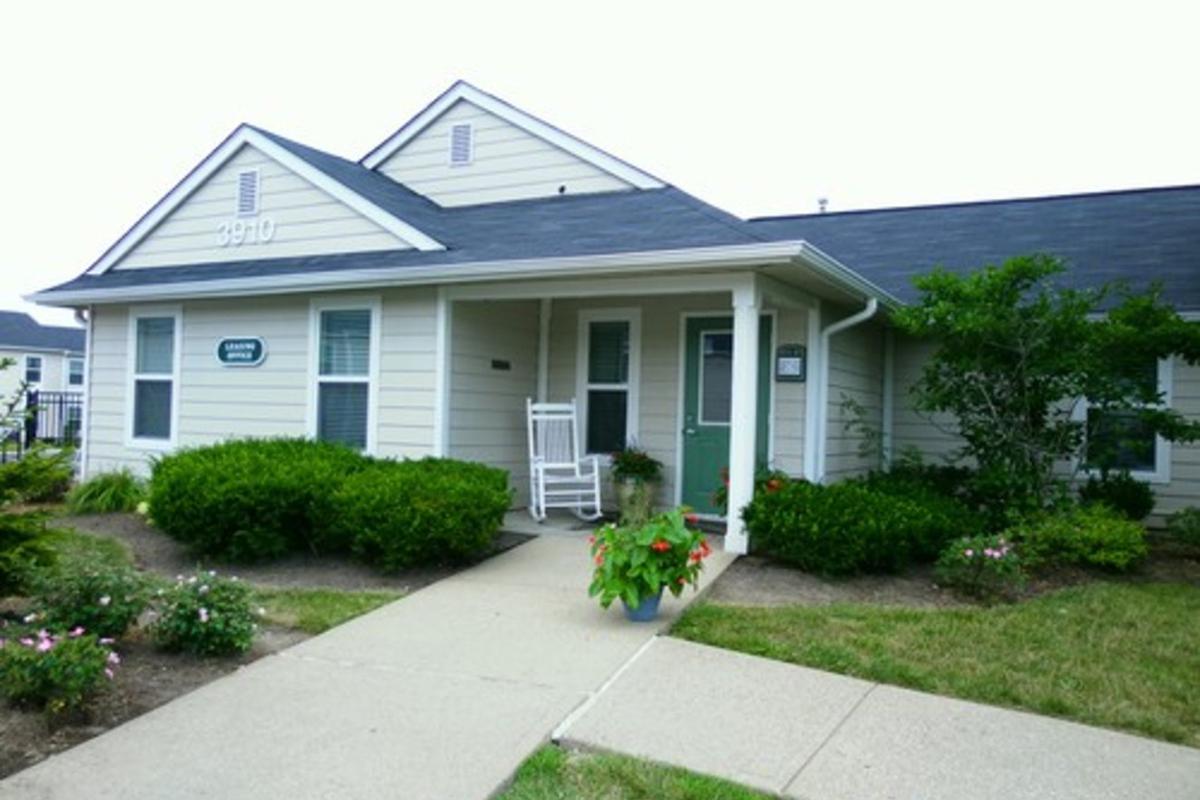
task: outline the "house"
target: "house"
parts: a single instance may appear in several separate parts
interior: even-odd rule
[[[820,481],[855,475],[878,465],[859,449],[862,432],[844,430],[844,399],[854,399],[891,452],[911,444],[937,454],[953,444],[913,411],[906,392],[926,352],[889,328],[889,313],[913,296],[908,278],[938,263],[968,267],[1031,250],[1054,251],[1074,261],[1073,281],[1161,278],[1182,311],[1200,313],[1200,187],[742,221],[470,84],[458,82],[356,163],[246,124],[238,128],[78,278],[35,294],[36,302],[84,310],[88,321],[87,405],[83,462],[86,474],[127,466],[143,470],[156,453],[233,436],[310,435],[391,457],[449,456],[492,463],[510,471],[519,506],[528,500],[525,398],[578,399],[584,448],[603,455],[633,440],[666,464],[662,504],[685,503],[709,514],[721,470],[729,466],[731,508],[748,502],[757,464]],[[1158,443],[1152,463],[1135,465],[1158,486],[1163,511],[1200,500],[1200,450]],[[1200,371],[1166,363],[1159,373],[1178,407],[1200,414]],[[726,547],[744,552],[747,539],[737,514],[728,515]]]
[[[34,390],[83,392],[85,361],[85,332],[83,328],[41,325],[29,315],[21,312],[0,311],[0,360],[10,360],[12,364],[0,372],[0,397],[11,400],[22,385]]]

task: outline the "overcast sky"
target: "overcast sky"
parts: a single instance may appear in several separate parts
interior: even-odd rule
[[[26,308],[44,322],[68,322],[71,314],[24,305],[20,295],[76,276],[242,120],[356,160],[460,76],[714,204],[744,216],[812,212],[822,196],[834,210],[1200,182],[1200,50],[1196,15],[1185,3],[925,2],[661,2],[466,2],[364,4],[350,1],[224,2],[137,4],[109,0],[85,3],[7,3],[0,19],[0,175],[3,179],[0,308]]]

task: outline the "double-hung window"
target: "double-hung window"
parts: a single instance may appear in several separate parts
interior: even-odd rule
[[[69,359],[68,364],[68,384],[71,386],[81,386],[84,382],[84,361],[81,359]]]
[[[27,355],[25,358],[25,372],[24,379],[27,384],[39,384],[42,380],[43,360],[41,356]]]
[[[640,313],[636,310],[618,311],[585,311],[580,314],[577,387],[585,451],[590,454],[609,454],[620,450],[637,438],[639,366],[640,356]]]
[[[1118,470],[1127,470],[1135,477],[1154,482],[1169,481],[1170,444],[1146,425],[1136,410],[1107,410],[1090,406],[1084,401],[1081,412],[1086,425],[1086,468],[1096,471],[1102,463]],[[1172,363],[1169,358],[1155,362],[1148,362],[1139,378],[1140,390],[1161,396],[1165,405],[1170,406]]]
[[[377,358],[378,301],[370,301],[359,304],[313,305],[316,346],[316,366],[313,435],[320,440],[340,443],[361,450],[371,451],[374,446],[373,389]]]
[[[131,315],[131,355],[132,359],[130,433],[134,443],[152,446],[169,446],[175,439],[176,420],[180,322],[180,314],[174,310],[161,312],[143,311]]]

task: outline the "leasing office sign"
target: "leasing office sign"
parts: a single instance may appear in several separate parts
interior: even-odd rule
[[[259,337],[227,337],[219,340],[215,351],[218,362],[224,366],[237,366],[252,367],[260,365],[266,358],[266,346],[264,340]]]

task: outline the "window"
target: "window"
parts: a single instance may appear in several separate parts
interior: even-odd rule
[[[25,358],[25,381],[30,384],[37,384],[41,382],[42,378],[42,373],[43,361],[41,356],[26,355]]]
[[[471,163],[473,155],[473,132],[471,124],[456,124],[451,127],[450,146],[450,165],[466,165]]]
[[[68,384],[72,386],[81,386],[84,381],[84,361],[81,359],[70,359],[68,362]]]
[[[260,177],[257,169],[239,171],[237,181],[236,214],[240,217],[256,216],[259,211],[259,191]]]
[[[179,318],[178,312],[164,313],[144,312],[131,317],[132,390],[131,394],[131,437],[135,443],[153,446],[169,445],[174,439],[175,422]]]
[[[315,403],[312,433],[318,440],[342,443],[360,450],[373,450],[373,377],[377,359],[374,340],[378,308],[377,301],[366,305],[348,306],[314,306],[314,322],[316,338]]]
[[[638,380],[640,341],[640,317],[637,311],[581,312],[580,327],[578,391],[585,452],[595,454],[604,454],[618,451],[637,438]]]
[[[731,420],[733,331],[706,331],[701,334],[699,411],[699,423],[709,425],[728,425]]]
[[[1085,466],[1093,471],[1101,461],[1108,461],[1117,469],[1129,470],[1132,475],[1153,482],[1169,482],[1170,443],[1155,435],[1144,423],[1135,411],[1092,408],[1084,402],[1079,413],[1086,426]],[[1140,380],[1145,382],[1144,388],[1152,388],[1163,397],[1165,404],[1169,405],[1172,369],[1170,359],[1148,364]]]

